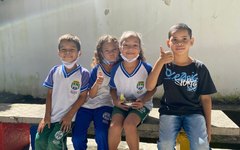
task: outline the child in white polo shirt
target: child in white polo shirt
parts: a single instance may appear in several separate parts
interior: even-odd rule
[[[152,68],[151,65],[146,62],[143,55],[142,42],[140,34],[136,32],[132,31],[127,31],[122,34],[119,42],[120,48],[120,53],[122,61],[115,65],[111,71],[111,77],[109,85],[110,87],[110,93],[113,100],[114,106],[112,114],[112,118],[109,130],[109,135],[108,139],[109,145],[109,150],[116,150],[121,140],[121,135],[123,128],[126,136],[126,141],[130,149],[139,149],[139,138],[137,128],[145,119],[147,117],[153,106],[152,97],[156,90],[154,89],[151,91],[147,91],[145,87],[146,80]]]
[[[35,140],[35,150],[44,150],[49,149],[60,150],[67,149],[66,145],[66,141],[67,133],[72,129],[72,123],[75,119],[75,115],[77,111],[80,107],[85,101],[87,96],[88,88],[89,74],[88,70],[77,64],[77,60],[81,54],[81,48],[80,39],[76,36],[70,34],[66,34],[59,37],[58,51],[58,55],[62,61],[62,65],[57,65],[52,68],[43,84],[48,90],[46,100],[46,107],[45,116],[39,124],[38,129]]]
[[[92,65],[93,67],[90,74],[89,85],[89,97],[86,103],[84,103],[77,113],[76,118],[75,125],[73,129],[72,136],[72,140],[74,149],[79,150],[87,150],[87,131],[92,121],[94,123],[95,139],[97,144],[98,150],[108,150],[108,130],[110,122],[113,104],[112,99],[110,93],[110,87],[108,86],[110,79],[110,72],[114,64],[118,61],[119,55],[119,46],[117,38],[110,35],[104,35],[99,38],[97,44],[96,49]]]

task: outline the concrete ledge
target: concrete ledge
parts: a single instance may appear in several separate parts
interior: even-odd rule
[[[43,104],[13,104],[1,103],[0,106],[0,122],[17,123],[27,123],[34,124],[39,123],[39,122],[44,116],[45,109],[45,105]]]
[[[225,115],[223,111],[219,110],[212,110],[212,135],[216,135],[233,136],[240,136],[240,130],[238,126],[226,115]],[[156,108],[152,108],[154,109],[150,112],[149,116],[144,123],[139,127],[139,131],[144,132],[146,132],[147,133],[142,135],[145,137],[147,137],[146,136],[150,138],[158,137],[159,123],[159,116],[158,109]],[[141,133],[140,136],[141,138]]]
[[[45,106],[44,104],[11,104],[1,103],[0,106],[0,122],[13,123],[23,123],[38,124],[42,117],[44,116]],[[236,143],[240,143],[239,136],[240,138],[240,130],[238,126],[226,115],[220,110],[212,110],[212,130],[213,140],[215,135],[218,142],[222,140],[223,141],[228,137],[234,140],[232,141]],[[156,139],[158,138],[159,122],[159,116],[158,109],[154,107],[152,111],[151,111],[149,116],[143,124],[138,128],[139,132],[139,136],[142,138],[149,138]],[[91,125],[89,129],[89,134],[94,134],[93,131],[93,125]],[[221,136],[226,138],[220,138]]]

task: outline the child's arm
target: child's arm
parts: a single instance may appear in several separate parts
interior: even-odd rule
[[[103,72],[99,72],[97,76],[97,79],[92,87],[89,92],[89,97],[92,98],[93,98],[97,95],[98,89],[101,85],[102,84],[104,79],[102,73]]]
[[[146,81],[146,88],[148,91],[152,91],[156,86],[158,78],[163,66],[165,65],[163,64],[169,63],[173,61],[173,55],[170,51],[166,52],[164,50],[161,46],[160,48],[160,57],[158,59],[155,63],[151,72],[148,77]]]
[[[80,94],[78,99],[76,101],[72,106],[71,108],[66,115],[62,118],[61,123],[61,130],[66,132],[70,130],[71,129],[71,125],[72,119],[73,118],[75,114],[81,106],[85,103],[87,96],[88,91],[86,90],[84,91]]]
[[[110,91],[111,97],[112,97],[114,106],[118,107],[124,110],[128,110],[129,108],[129,107],[123,104],[122,103],[119,98],[118,98],[116,89],[112,89],[111,87]]]
[[[212,103],[211,96],[209,95],[201,95],[200,97],[203,108],[205,118],[207,130],[208,138],[209,143],[211,140],[211,117]]]
[[[43,130],[46,124],[48,125],[48,128],[50,128],[51,120],[51,114],[52,98],[52,89],[48,89],[46,100],[46,105],[45,116],[40,122],[38,126],[38,131],[40,134]]]
[[[146,102],[150,101],[152,97],[156,91],[157,88],[156,87],[151,91],[147,91],[143,98],[141,99],[137,99],[135,103],[134,101],[131,106],[133,107],[131,108],[137,109],[142,108]]]

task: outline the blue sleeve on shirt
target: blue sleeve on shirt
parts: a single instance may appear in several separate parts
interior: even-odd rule
[[[89,78],[90,75],[88,70],[84,68],[82,68],[82,80],[81,78],[82,82],[82,83],[80,91],[83,92],[86,90],[88,90]]]
[[[54,85],[53,80],[53,75],[55,72],[58,66],[57,64],[56,66],[52,67],[50,71],[49,72],[48,76],[47,77],[43,83],[43,87],[44,86],[51,89],[53,88],[53,83]]]
[[[152,65],[148,63],[144,62],[143,63],[143,64],[146,69],[148,73],[149,75],[152,69]]]
[[[90,77],[89,82],[88,89],[91,89],[93,85],[96,81],[97,77],[97,73],[99,66],[98,64],[97,66],[96,66],[92,69],[90,73]]]

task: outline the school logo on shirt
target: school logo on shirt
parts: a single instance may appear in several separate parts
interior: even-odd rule
[[[144,85],[144,81],[140,81],[136,84],[138,85],[136,86],[138,90],[137,93],[139,94],[143,92],[142,89],[143,91]]]
[[[77,94],[78,90],[79,92],[80,86],[80,82],[76,80],[72,82],[71,85],[71,93],[73,94]]]

